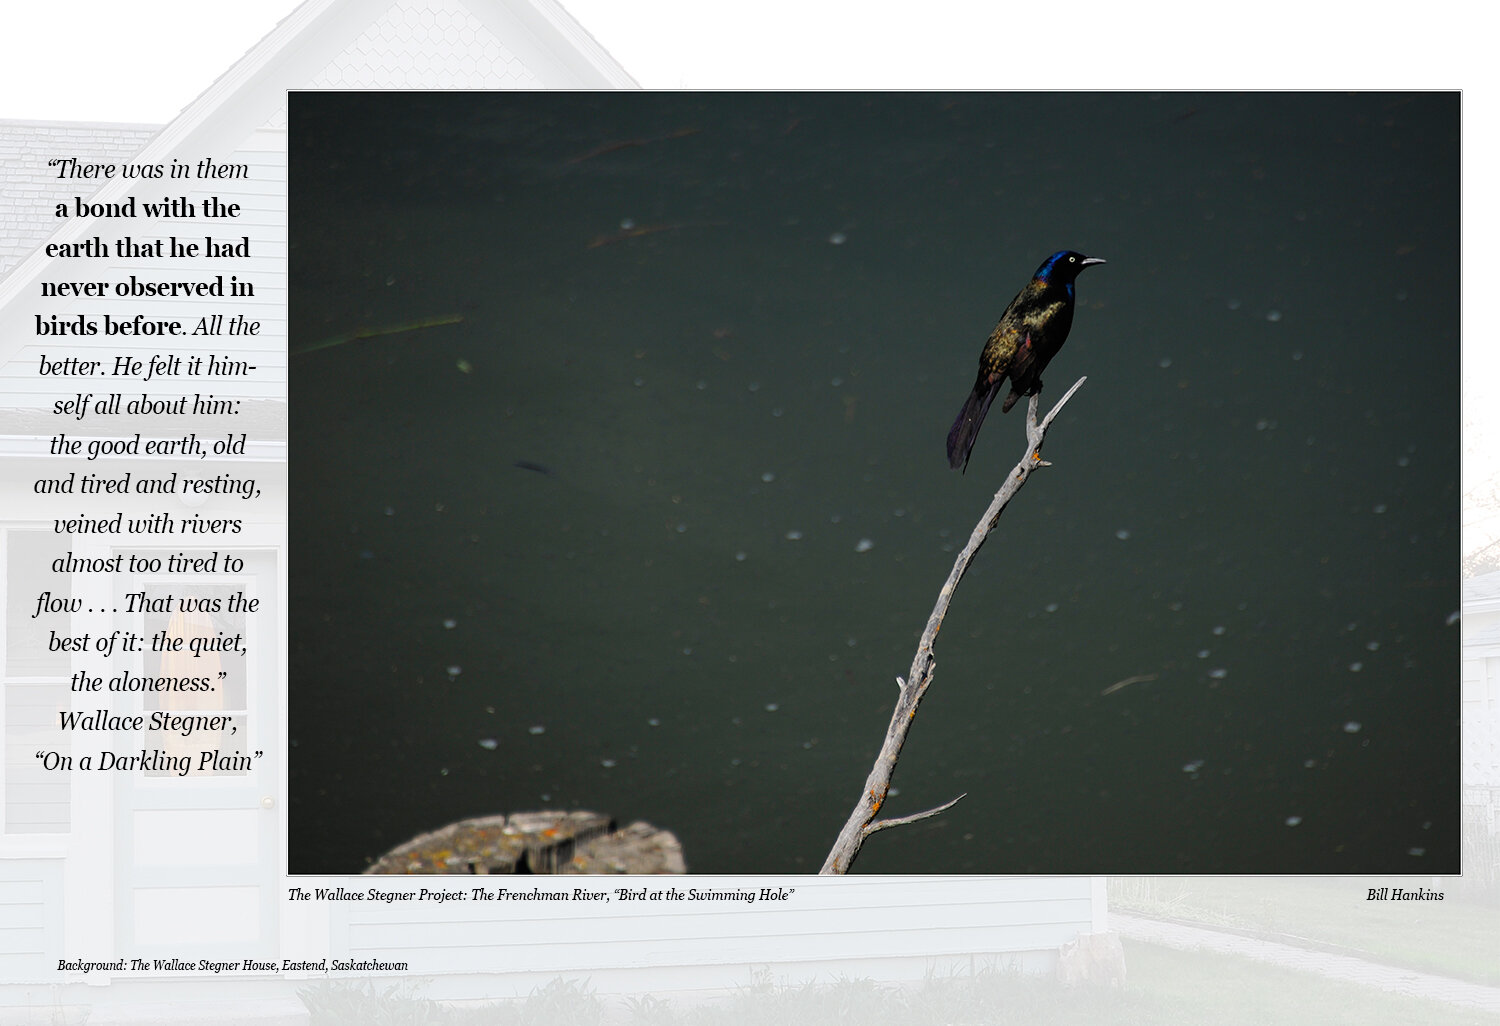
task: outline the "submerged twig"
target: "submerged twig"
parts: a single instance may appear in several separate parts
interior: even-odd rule
[[[686,127],[664,135],[606,142],[586,152],[567,159],[563,163],[572,164],[581,163],[610,153],[629,148],[633,148],[698,134],[702,129],[694,127]]]
[[[924,813],[878,821],[874,820],[887,796],[897,760],[918,707],[932,681],[935,669],[933,646],[957,586],[1004,509],[1035,468],[1050,465],[1039,453],[1049,425],[1086,379],[1080,377],[1039,423],[1038,418],[1039,396],[1031,395],[1027,412],[1027,452],[1005,480],[956,559],[923,631],[909,675],[901,685],[900,694],[887,729],[885,740],[856,805],[820,870],[821,875],[846,873],[868,835],[885,828],[928,818],[953,806],[962,795]]]
[[[300,355],[359,340],[404,333],[437,326],[460,323],[464,320],[463,315],[453,314],[432,317],[396,325],[373,328],[361,328],[351,332],[318,341],[293,351],[293,355]]]
[[[727,222],[714,221],[710,222],[687,222],[645,225],[623,229],[614,233],[597,236],[588,242],[586,248],[592,249],[649,235],[665,232],[673,232],[689,228],[718,227],[724,226]]]
[[[1100,696],[1106,696],[1133,684],[1157,680],[1158,674],[1152,673],[1130,676],[1107,687],[1100,692]]]

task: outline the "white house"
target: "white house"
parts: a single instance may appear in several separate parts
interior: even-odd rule
[[[1462,642],[1461,667],[1462,774],[1466,833],[1482,830],[1492,836],[1500,831],[1500,571],[1464,580],[1461,587]]]
[[[0,123],[4,173],[0,296],[0,622],[4,622],[0,842],[0,1020],[52,1012],[96,1023],[147,1015],[154,1021],[305,1021],[293,990],[321,973],[212,972],[198,961],[366,960],[406,964],[406,973],[431,980],[431,996],[517,997],[560,975],[587,977],[603,991],[659,993],[744,986],[758,966],[789,982],[852,975],[905,981],[974,964],[974,959],[1046,969],[1064,941],[1104,928],[1103,882],[1086,878],[792,879],[712,882],[690,877],[684,887],[795,887],[787,901],[723,905],[359,902],[293,898],[291,887],[402,888],[434,885],[406,878],[310,880],[285,877],[286,653],[286,89],[297,88],[629,88],[636,84],[554,0],[308,0],[164,127]],[[124,281],[150,261],[48,257],[46,247],[121,234],[88,216],[55,219],[52,204],[81,194],[106,205],[161,197],[163,183],[113,180],[100,187],[55,179],[44,161],[69,156],[99,162],[244,166],[245,176],[172,183],[194,206],[194,215],[154,225],[167,235],[248,239],[250,257],[232,261],[251,294],[191,299],[77,297],[69,309],[188,320],[238,312],[260,322],[256,335],[130,339],[37,334],[58,303],[42,296],[42,281]],[[119,357],[203,359],[254,370],[179,378],[183,395],[236,403],[204,436],[230,443],[210,459],[133,456],[87,462],[55,451],[54,439],[170,433],[174,415],[102,414],[73,422],[55,406],[121,388],[104,377],[42,374],[43,361],[99,361],[105,376]],[[60,714],[91,715],[102,707],[111,716],[174,710],[226,717],[226,765],[179,777],[174,771],[92,772],[56,768],[106,746],[88,732],[57,730]],[[170,659],[148,651],[81,656],[56,649],[55,637],[108,636],[122,630],[142,636],[244,633],[246,656],[224,651],[214,662],[225,683],[203,702],[73,689],[75,673],[163,674]],[[172,568],[171,555],[244,559],[237,569],[216,563],[207,597],[254,599],[257,610],[175,621],[146,601],[204,577]],[[256,483],[259,497],[85,494],[76,485],[86,471],[104,479],[195,474]],[[234,536],[167,537],[150,529],[152,513],[241,522]],[[58,572],[53,561],[134,558],[163,563],[140,571]],[[120,532],[58,533],[56,521],[123,512]],[[222,259],[172,259],[170,269],[201,280],[225,272]],[[209,196],[241,208],[232,222],[204,216]],[[171,737],[151,735],[132,746],[172,755]],[[76,473],[73,490],[38,493],[38,480],[64,481]],[[125,967],[80,971],[80,962],[125,963]]]

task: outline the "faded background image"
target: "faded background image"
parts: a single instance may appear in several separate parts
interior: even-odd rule
[[[1452,34],[1454,9],[1392,27],[1330,8],[1280,12],[1246,20],[1239,13],[1076,5],[1069,12],[1066,60],[1055,63],[1055,82],[1033,62],[996,62],[996,41],[1012,39],[1013,13],[977,5],[936,5],[897,19],[852,19],[832,5],[765,3],[747,20],[736,7],[690,9],[672,0],[570,0],[566,12],[552,0],[244,1],[204,32],[200,11],[178,0],[13,5],[0,41],[8,118],[54,120],[0,121],[0,373],[10,394],[0,411],[0,560],[6,581],[0,655],[5,665],[0,809],[0,1021],[369,1023],[372,1021],[1493,1023],[1500,1014],[1500,976],[1496,974],[1496,795],[1500,795],[1500,588],[1492,544],[1499,537],[1492,348],[1484,344],[1482,303],[1471,302],[1463,385],[1463,623],[1449,628],[1450,645],[1462,629],[1463,877],[1429,875],[1436,871],[1441,849],[1400,838],[1417,873],[1343,877],[1156,876],[1103,878],[873,875],[878,860],[936,840],[891,832],[874,839],[850,878],[693,877],[682,885],[795,888],[794,900],[784,909],[764,904],[641,902],[578,909],[536,908],[536,904],[296,901],[288,886],[338,886],[361,893],[372,881],[340,874],[333,879],[287,878],[287,760],[312,742],[288,749],[283,604],[286,586],[285,382],[310,361],[373,344],[436,340],[437,333],[493,326],[519,298],[506,292],[475,305],[434,304],[434,321],[455,314],[430,330],[343,341],[361,329],[390,330],[414,323],[386,319],[396,305],[372,302],[353,327],[339,314],[298,344],[333,344],[289,359],[285,311],[287,88],[797,87],[846,86],[1019,88],[1070,82],[1093,88],[1157,82],[1162,67],[1179,82],[1236,87],[1263,80],[1271,53],[1314,86],[1391,80],[1388,53],[1399,51],[1417,58],[1402,65],[1403,84],[1411,74],[1462,87],[1465,160],[1470,164],[1464,211],[1470,298],[1493,276],[1485,240],[1494,236],[1493,211],[1481,183],[1491,143],[1494,94],[1475,56],[1486,40],[1480,33]],[[752,209],[796,207],[802,225],[768,251],[763,268],[736,257],[745,284],[774,278],[794,292],[798,311],[815,308],[819,323],[793,336],[840,365],[808,379],[807,394],[838,405],[820,420],[794,410],[795,389],[778,380],[781,394],[759,409],[782,409],[781,422],[798,426],[775,452],[804,448],[819,467],[837,466],[821,450],[850,451],[847,439],[881,431],[882,444],[902,453],[902,473],[922,478],[897,504],[879,496],[892,524],[940,499],[952,525],[938,549],[959,540],[1021,450],[1016,414],[994,420],[965,479],[941,469],[940,441],[972,377],[977,348],[1005,302],[1039,260],[1056,245],[1079,245],[1112,260],[1082,280],[1079,327],[1047,379],[1049,399],[1082,373],[1091,377],[1047,445],[1057,466],[1038,478],[1008,515],[1069,520],[1082,512],[1099,514],[1107,570],[1166,525],[1189,545],[1204,543],[1181,529],[1182,522],[1113,515],[1114,506],[1092,507],[1101,479],[1204,459],[1185,440],[1134,446],[1120,431],[1137,429],[1137,418],[1206,402],[1218,403],[1227,420],[1266,427],[1253,437],[1282,453],[1289,435],[1286,409],[1294,410],[1293,426],[1315,417],[1307,404],[1290,401],[1351,389],[1332,409],[1359,409],[1437,432],[1455,413],[1403,389],[1433,365],[1405,359],[1399,369],[1355,358],[1314,380],[1277,373],[1271,388],[1236,390],[1223,374],[1206,378],[1185,345],[1206,356],[1253,341],[1317,335],[1318,347],[1299,341],[1302,374],[1331,335],[1345,346],[1343,327],[1374,327],[1382,352],[1394,344],[1383,319],[1396,299],[1403,317],[1451,312],[1415,279],[1454,288],[1426,233],[1441,228],[1442,217],[1407,216],[1399,207],[1410,183],[1441,168],[1448,116],[1438,109],[1424,138],[1430,146],[1414,145],[1404,97],[1322,97],[1352,103],[1356,118],[1302,116],[1296,103],[1277,126],[1255,112],[1227,118],[1224,107],[1178,93],[1137,98],[1155,105],[1124,123],[1140,127],[1134,136],[1093,116],[1079,116],[1072,126],[1051,121],[1045,146],[1034,118],[1046,108],[1033,101],[977,139],[991,181],[1005,167],[1003,196],[963,188],[964,204],[953,210],[938,196],[924,208],[937,219],[902,268],[922,287],[925,301],[889,329],[848,318],[856,303],[834,293],[831,301],[811,287],[831,279],[815,274],[811,286],[781,273],[827,259],[831,268],[887,267],[857,287],[860,298],[885,310],[908,296],[887,269],[896,265],[886,246],[871,248],[871,231],[895,206],[862,199],[852,189],[861,217],[824,217],[828,202],[803,201],[810,189],[789,190],[782,205],[757,201]],[[244,674],[225,666],[236,682],[226,700],[247,703],[242,721],[266,750],[250,772],[183,779],[108,774],[52,774],[39,783],[29,764],[33,753],[59,744],[55,706],[66,702],[70,666],[27,664],[49,626],[77,631],[113,626],[103,611],[124,592],[160,583],[138,575],[80,576],[70,583],[73,598],[85,598],[95,612],[27,622],[40,590],[69,586],[68,578],[43,572],[56,544],[72,543],[51,533],[50,517],[79,514],[78,503],[49,501],[29,489],[44,463],[31,457],[45,448],[51,400],[71,397],[74,381],[38,378],[31,314],[45,309],[36,281],[81,276],[38,259],[41,244],[68,233],[119,234],[119,225],[76,222],[60,231],[50,213],[52,195],[78,191],[48,180],[44,159],[66,149],[100,160],[242,158],[254,167],[242,196],[253,215],[243,225],[258,257],[247,269],[260,288],[262,335],[242,343],[259,370],[233,387],[217,382],[219,393],[264,403],[265,418],[255,420],[251,471],[269,493],[256,507],[255,557],[248,584],[267,603],[243,625],[255,632]],[[1043,634],[1013,651],[996,642],[1037,629],[1034,618],[1079,614],[1068,596],[1037,596],[1043,560],[1054,563],[1069,550],[1039,545],[1029,554],[994,539],[962,590],[939,649],[939,682],[896,781],[904,789],[891,806],[922,807],[963,787],[993,803],[995,789],[923,778],[927,769],[955,763],[947,749],[975,750],[975,738],[997,724],[1035,739],[1025,751],[999,753],[1007,766],[1029,763],[1037,751],[1070,738],[1040,736],[1040,728],[1080,730],[1077,714],[1062,722],[989,718],[1014,686],[1041,715],[1048,689],[1068,691],[1079,706],[1127,698],[1138,704],[1172,678],[1164,671],[1096,699],[1097,692],[1128,677],[1101,653],[1125,633],[1105,624],[1109,642]],[[663,515],[651,506],[649,528],[633,527],[631,538],[702,538],[709,520],[740,525],[731,534],[710,538],[715,553],[729,540],[767,582],[746,594],[826,620],[839,605],[888,618],[828,645],[824,623],[814,632],[789,616],[768,635],[791,648],[782,676],[737,681],[752,714],[736,714],[763,733],[785,732],[793,745],[822,735],[801,736],[776,718],[796,710],[794,726],[804,722],[803,654],[857,653],[879,665],[844,743],[869,752],[837,754],[838,773],[848,776],[824,802],[833,812],[813,841],[782,847],[810,851],[815,861],[847,813],[893,696],[894,673],[905,673],[922,618],[953,555],[897,546],[900,537],[860,524],[817,567],[832,586],[835,560],[902,556],[903,573],[880,566],[880,581],[895,580],[900,594],[840,584],[829,602],[803,600],[781,580],[807,581],[816,575],[790,564],[767,576],[786,531],[803,531],[790,556],[807,558],[826,525],[785,526],[790,505],[760,512],[713,502],[710,516]],[[602,270],[569,278],[624,291],[610,283],[658,280],[657,268],[682,267],[681,251],[659,245],[697,245],[715,261],[734,237],[777,241],[771,229],[720,210],[734,206],[717,198],[701,238],[681,224],[675,186],[663,187],[661,202],[642,203],[639,187],[584,205],[555,252],[574,260],[582,250],[608,259]],[[589,125],[584,146],[564,137],[539,155],[549,166],[590,167],[594,178],[639,174],[671,146],[687,142],[711,154],[728,135],[775,140],[805,110],[762,119],[775,126],[754,137],[708,118],[674,116],[662,130],[628,121]],[[751,315],[723,324],[723,317],[701,316],[737,333],[739,347],[680,370],[675,389],[662,391],[665,374],[629,367],[623,381],[670,402],[661,414],[664,447],[702,445],[679,430],[682,396],[726,398],[724,386],[764,345],[802,367],[807,356],[740,330],[757,324]],[[327,956],[410,960],[407,972],[60,971],[59,958],[319,959]],[[569,482],[563,499],[553,501],[570,523],[579,524],[579,465],[596,470],[621,447],[605,431],[587,459],[542,438],[511,439],[498,459],[480,437],[474,465],[504,469],[517,460],[552,472],[514,468],[520,480]],[[1235,637],[1236,623],[1204,615],[1211,641],[1146,652],[1161,662],[1190,662],[1208,647],[1219,688],[1192,691],[1206,718],[1219,710],[1224,689],[1243,680],[1241,663],[1220,639]],[[1245,503],[1290,488],[1311,495],[1304,478],[1332,465],[1309,457],[1292,463],[1243,462]],[[874,157],[854,174],[891,177],[885,169],[895,156],[928,149],[931,132],[951,124],[952,113],[902,119],[903,129],[917,124],[889,147],[856,148]],[[798,494],[863,495],[846,473],[826,485],[790,470],[794,458],[753,462],[750,487],[796,484]],[[1339,656],[1328,679],[1354,684],[1380,679],[1368,675],[1396,645],[1404,662],[1423,649],[1381,634],[1351,633],[1352,646],[1380,642],[1374,657]],[[1389,717],[1343,711],[1332,721],[1334,736],[1364,752],[1382,752]],[[1089,964],[1080,945],[1091,933],[1122,940],[1127,977],[1103,959],[1092,966],[1111,987],[1069,986]],[[750,782],[729,790],[719,777],[689,781],[688,790],[725,794],[727,805],[806,800]],[[1230,200],[1265,211],[1261,240],[1226,247],[1216,234],[1212,219],[1244,220]],[[1172,302],[1145,302],[1167,294],[1169,283],[1214,281],[1189,287],[1192,321],[1210,327],[1201,338],[1161,322]],[[721,415],[736,420],[729,453],[715,451],[695,469],[702,477],[736,465],[750,438],[738,424],[763,424],[731,403]],[[1423,452],[1407,453],[1405,494],[1441,498],[1439,463]],[[1227,767],[1172,753],[1170,772],[1162,775],[1198,787]],[[1185,140],[1190,153],[1238,154],[1211,182],[1163,140]],[[362,749],[346,745],[350,758],[400,751],[403,736],[429,734],[429,724],[414,722]],[[472,681],[476,664],[466,650],[453,662],[449,640],[433,646],[442,658],[436,678]],[[1153,469],[1148,508],[1178,506],[1179,476]],[[1331,494],[1365,493],[1381,480],[1403,480],[1381,457],[1355,487],[1346,473]],[[1088,134],[1110,141],[1112,149],[1072,176],[1058,151],[1086,151]],[[894,355],[904,375],[871,423],[872,378],[883,380]],[[1367,890],[1393,886],[1444,894],[1445,901],[1367,901]],[[386,269],[363,292],[350,292],[349,307],[413,284]],[[691,329],[697,339],[697,314],[686,328],[648,324],[630,330],[659,362],[665,356],[656,335]],[[355,773],[350,763],[324,760],[313,783],[338,792]],[[479,714],[454,743],[511,745],[513,737],[482,728]],[[941,830],[992,829],[990,810],[927,824]],[[121,315],[181,315],[173,305],[145,301],[109,303]],[[821,340],[826,322],[842,319],[850,352],[828,356]],[[1287,841],[1315,822],[1319,813],[1278,811]],[[431,681],[414,676],[404,714],[420,720]],[[1313,323],[1318,310],[1329,323],[1351,293],[1369,313],[1330,326]],[[1150,592],[1132,589],[1124,609],[1130,623],[1156,608]],[[823,135],[873,137],[867,115],[852,119],[848,129],[823,121]],[[1318,164],[1291,156],[1313,142],[1341,156],[1309,177]],[[1203,820],[1202,806],[1167,805],[1151,814],[1173,829],[1174,816]],[[395,520],[413,510],[400,496],[383,498],[373,521]],[[1014,807],[1052,808],[1048,781],[1013,801]],[[363,835],[327,862],[365,859],[376,839]],[[1160,386],[1139,394],[1121,387],[1125,380],[1151,385],[1129,362],[1149,348],[1144,369]],[[599,472],[598,496],[616,496],[629,469]],[[1129,236],[1105,235],[1121,211],[1150,205],[1150,217],[1132,213]],[[527,740],[557,740],[557,720],[527,721]],[[1272,532],[1275,521],[1246,517],[1224,535]],[[430,197],[440,204],[479,208],[453,192],[455,175]],[[139,274],[139,263],[83,268],[85,277]],[[752,548],[744,540],[754,511],[767,524],[765,544]],[[649,794],[641,804],[663,823],[681,829],[678,813],[659,813],[660,794]],[[452,365],[462,377],[488,369],[472,352],[457,356]],[[1283,723],[1299,723],[1299,684],[1276,683],[1292,704]],[[1423,353],[1432,331],[1420,319],[1405,352]],[[749,393],[749,374],[740,399],[767,398],[772,378],[756,367],[761,392]],[[456,273],[454,291],[485,297],[472,275]],[[444,639],[465,631],[464,615],[442,614]],[[374,155],[376,162],[410,161],[410,143]],[[1285,528],[1288,545],[1321,548],[1315,536]],[[1084,661],[1108,663],[1104,680],[1072,672]],[[556,288],[532,302],[553,325]],[[852,367],[855,352],[886,352],[881,365]],[[616,813],[637,807],[624,788],[608,795]],[[1286,274],[1274,288],[1242,258]],[[104,540],[116,550],[154,546],[140,537]],[[1265,547],[1257,581],[1272,577],[1275,546]],[[487,260],[499,237],[468,246],[468,255]],[[422,778],[389,776],[398,800]],[[966,714],[954,730],[954,712],[936,713],[944,703],[963,700]],[[1322,269],[1304,258],[1316,252],[1337,251],[1338,259]],[[712,752],[704,765],[721,766],[745,747]],[[349,723],[364,713],[363,696],[350,690]],[[1319,249],[1308,246],[1315,229],[1338,224]],[[1392,525],[1389,496],[1384,513],[1350,523]],[[481,227],[450,226],[452,239],[480,237]],[[490,152],[455,142],[434,148],[443,153]],[[419,879],[374,881],[385,889],[413,889]],[[106,746],[137,744],[134,734],[96,738]],[[1426,435],[1399,431],[1400,445],[1425,444]],[[372,561],[389,558],[389,545],[367,544]],[[1321,206],[1288,201],[1317,193],[1332,198]],[[914,318],[935,318],[933,330],[908,331]],[[1348,434],[1315,433],[1320,446],[1333,437],[1348,450]],[[991,222],[965,217],[982,207],[1000,214]],[[552,549],[556,566],[583,548]],[[603,613],[597,602],[575,598],[571,607]],[[1394,245],[1383,236],[1394,223],[1407,238]],[[673,477],[674,495],[702,494]],[[856,395],[852,419],[842,421],[845,396]],[[707,260],[698,279],[724,280]],[[771,306],[784,291],[761,290],[762,306]],[[178,234],[223,228],[177,223]],[[789,698],[763,694],[783,678]],[[1221,182],[1258,181],[1257,188],[1224,189]],[[693,569],[674,563],[673,579],[691,579]],[[554,380],[547,397],[557,399],[556,369],[533,380]],[[721,296],[711,296],[713,312],[735,307]],[[1119,662],[1140,663],[1139,650],[1121,651]],[[314,296],[332,313],[343,298]],[[553,888],[546,880],[513,881],[521,887]],[[354,177],[371,181],[383,172],[362,167]],[[583,392],[564,412],[575,413],[588,403]],[[1130,158],[1146,154],[1152,165],[1130,168]],[[408,259],[437,250],[429,238]],[[1075,97],[1074,113],[1101,99]],[[605,754],[620,772],[629,755]],[[849,170],[848,162],[824,159],[822,167]],[[1228,504],[1204,491],[1204,508]],[[888,464],[863,473],[897,477]],[[614,738],[605,722],[594,728],[595,737]],[[1017,193],[1019,168],[1033,184]],[[437,885],[467,888],[474,881],[446,880]],[[1118,304],[1139,304],[1128,322]],[[1442,581],[1451,563],[1440,563],[1432,578]],[[1255,368],[1249,360],[1236,362],[1241,377]],[[92,698],[74,695],[74,707],[87,709]],[[1338,188],[1322,188],[1338,165]],[[937,293],[944,275],[955,276],[947,292]],[[1108,779],[1120,762],[1088,778]],[[673,711],[648,713],[666,725]],[[456,559],[464,573],[475,572],[466,557]],[[1199,577],[1223,572],[1210,561]],[[434,225],[421,211],[405,219]],[[512,660],[533,659],[523,644]],[[1154,765],[1157,753],[1144,751],[1140,761]],[[616,273],[637,260],[632,278]],[[1129,451],[1102,466],[1101,455]],[[1139,340],[1159,337],[1161,352]],[[433,458],[432,446],[421,447],[420,460]],[[627,680],[640,680],[640,670],[628,667]],[[201,184],[222,196],[223,183]],[[557,337],[527,328],[527,337]],[[669,607],[676,623],[691,619]],[[566,418],[559,412],[550,421],[557,428]],[[110,497],[96,500],[99,509],[112,504]]]
[[[1045,408],[1079,375],[1089,376],[1048,439],[1049,468],[1014,502],[962,585],[937,648],[938,674],[902,758],[890,815],[968,796],[945,816],[872,838],[855,867],[861,873],[1449,873],[1458,869],[1458,100],[1455,94],[299,94],[290,103],[291,656],[290,870],[350,873],[409,836],[467,816],[549,807],[589,809],[674,830],[695,873],[796,873],[816,870],[863,782],[937,589],[990,495],[1025,448],[1020,413],[990,416],[965,477],[948,470],[942,446],[993,321],[1045,255],[1067,246],[1110,261],[1080,278],[1074,334],[1046,374]]]

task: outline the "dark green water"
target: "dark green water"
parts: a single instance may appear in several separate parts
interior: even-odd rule
[[[291,100],[291,871],[348,873],[409,836],[467,816],[550,807],[586,808],[675,830],[693,872],[815,872],[860,791],[920,631],[957,550],[1025,445],[1021,410],[991,413],[964,477],[947,469],[943,443],[994,320],[1045,255],[1064,247],[1109,260],[1080,278],[1073,336],[1046,374],[1045,407],[1081,374],[1089,379],[1051,430],[1046,456],[961,585],[937,648],[938,672],[897,769],[893,816],[969,795],[943,817],[873,836],[854,867],[859,873],[1454,872],[1458,861],[1458,338],[1458,102],[1455,95],[319,94]],[[456,315],[463,321],[295,352],[355,332]]]

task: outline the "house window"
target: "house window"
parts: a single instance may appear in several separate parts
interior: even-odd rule
[[[247,589],[244,581],[226,585],[200,585],[179,580],[145,585],[146,609],[140,631],[146,639],[165,638],[180,648],[146,652],[142,659],[144,676],[207,681],[208,690],[164,690],[143,693],[142,710],[148,713],[158,710],[185,714],[228,715],[229,719],[223,731],[197,731],[187,738],[174,731],[148,731],[145,736],[146,747],[165,751],[175,764],[184,758],[190,760],[189,776],[245,776],[249,771],[247,752],[250,746],[246,655],[213,647],[194,655],[192,648],[205,640],[214,646],[235,638],[246,639],[247,625],[243,607],[235,608],[234,599]],[[175,774],[172,769],[145,772],[147,777]],[[204,764],[205,753],[216,757]],[[247,641],[238,647],[248,651]]]

